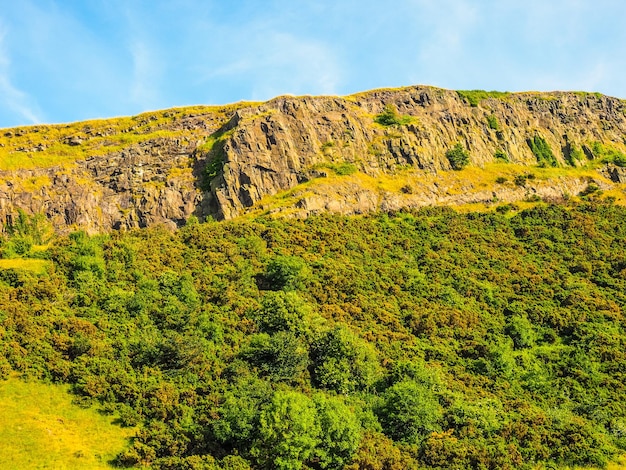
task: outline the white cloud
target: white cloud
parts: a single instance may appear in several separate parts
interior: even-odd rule
[[[282,94],[335,94],[343,75],[341,67],[331,47],[319,40],[303,38],[290,33],[275,31],[267,26],[250,29],[244,37],[230,43],[228,54],[231,58],[219,58],[207,61],[202,67],[196,67],[199,82],[209,83],[231,79],[235,81],[247,79],[250,96],[246,99],[263,100]]]
[[[4,106],[18,115],[20,120],[23,119],[32,124],[40,123],[42,120],[37,106],[29,95],[14,86],[10,77],[11,63],[9,56],[4,45],[6,33],[5,29],[0,24],[0,99]]]
[[[132,64],[133,70],[130,88],[130,97],[132,102],[139,105],[145,109],[152,108],[158,105],[159,94],[157,82],[161,73],[159,62],[155,57],[153,50],[149,47],[147,43],[139,40],[133,40],[129,47],[132,58]]]

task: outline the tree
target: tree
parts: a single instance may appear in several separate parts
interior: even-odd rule
[[[328,331],[312,345],[313,379],[319,387],[335,391],[339,393],[348,393],[358,390],[368,389],[381,375],[381,369],[376,352],[369,343],[359,338],[343,326],[338,326]]]
[[[263,333],[252,336],[248,346],[241,354],[249,363],[258,368],[260,374],[268,377],[275,381],[284,381],[291,382],[296,381],[306,370],[308,363],[308,351],[303,341],[291,332],[285,331],[280,331],[270,336]]]
[[[441,408],[434,394],[425,386],[410,380],[406,380],[398,383],[387,389],[383,396],[383,405],[380,411],[380,420],[385,433],[393,439],[408,442],[414,442],[434,431],[439,429],[438,423],[442,416]]]
[[[322,469],[341,469],[350,462],[360,443],[362,435],[361,425],[354,412],[346,405],[341,397],[331,397],[319,392],[313,399],[317,408],[317,412],[322,433],[320,443],[316,449],[314,456],[317,463]]]
[[[267,401],[267,397],[271,392],[271,388],[267,382],[256,379],[241,380],[223,395],[223,401],[218,409],[219,419],[213,422],[212,429],[215,439],[223,444],[243,449],[248,448],[251,441],[256,437],[259,424],[259,409]]]
[[[254,313],[254,319],[260,331],[266,333],[275,333],[281,331],[288,331],[296,333],[302,333],[308,325],[312,313],[309,305],[296,292],[274,291],[269,291],[263,297],[261,301],[261,308]]]
[[[317,419],[317,411],[314,402],[307,396],[295,391],[277,391],[268,406],[261,410],[259,421],[259,430],[258,437],[253,444],[251,454],[262,468],[282,470],[299,470],[305,461],[311,457],[316,447],[320,442],[320,429]]]
[[[309,274],[306,264],[303,260],[297,257],[289,256],[277,256],[269,262],[264,278],[269,285],[269,290],[286,290],[286,291],[302,289]]]

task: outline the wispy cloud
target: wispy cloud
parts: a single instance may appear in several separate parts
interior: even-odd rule
[[[235,40],[229,39],[227,54],[219,54],[215,57],[208,56],[203,64],[193,67],[197,82],[208,84],[225,81],[247,82],[246,87],[249,95],[241,98],[258,100],[267,99],[280,94],[335,94],[344,75],[343,69],[333,48],[322,39],[300,36],[292,32],[283,31],[272,24],[258,23],[249,27]],[[234,31],[222,31],[223,37],[228,38],[238,37]]]
[[[97,0],[89,2],[70,2],[58,0],[23,0],[5,3],[0,13],[0,60],[0,126],[42,121],[42,109],[54,122],[136,113],[149,109],[197,103],[223,103],[245,99],[264,100],[280,94],[343,94],[372,88],[422,83],[457,89],[480,88],[511,90],[586,89],[626,97],[624,81],[626,33],[620,22],[626,13],[626,2],[615,0],[592,2],[585,0],[529,0],[523,3],[492,0],[402,0],[391,8],[376,0],[296,2],[285,0],[241,0],[234,5],[214,0]]]
[[[10,77],[11,65],[11,61],[5,47],[6,29],[0,24],[0,99],[4,107],[10,110],[18,115],[20,119],[32,124],[40,123],[42,121],[40,111],[32,98],[26,93],[14,86]]]
[[[132,79],[130,87],[130,95],[131,101],[146,109],[158,106],[159,98],[159,92],[157,83],[160,75],[160,66],[159,62],[156,58],[154,52],[146,42],[135,39],[131,43],[129,47],[132,59]]]

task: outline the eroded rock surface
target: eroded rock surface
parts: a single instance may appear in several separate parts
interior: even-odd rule
[[[551,148],[558,166],[573,167],[602,157],[600,149],[626,153],[626,105],[619,99],[588,93],[517,93],[488,97],[472,105],[454,91],[419,86],[395,90],[378,90],[347,97],[280,97],[259,105],[242,106],[225,116],[209,111],[162,124],[158,129],[163,135],[109,151],[104,147],[71,164],[0,172],[0,219],[5,221],[20,208],[30,213],[44,212],[59,229],[79,228],[95,231],[165,224],[172,227],[183,225],[191,215],[231,219],[255,207],[262,207],[267,198],[324,176],[356,172],[371,178],[407,172],[429,174],[433,183],[442,172],[453,171],[445,153],[458,142],[469,152],[471,166],[480,167],[495,161],[497,154],[518,165],[536,166],[538,162],[528,143],[538,136]],[[460,204],[492,199],[507,201],[528,197],[529,188],[472,188],[470,183],[466,194],[450,194],[429,184],[415,191],[381,192],[352,183],[321,193],[304,194],[291,208],[291,213],[301,216],[322,211],[354,213],[433,204]],[[581,191],[588,183],[588,177],[531,186],[540,197],[557,197]],[[609,164],[598,175],[617,185],[626,182],[625,169]],[[382,126],[374,118],[389,108],[405,119],[401,125]],[[34,152],[44,152],[54,148],[55,141],[32,142],[32,147],[17,149],[26,160]],[[94,136],[88,132],[63,138],[62,144],[73,148],[82,146]],[[4,131],[6,140],[29,132],[29,128]],[[183,136],[183,132],[193,132],[194,140]],[[114,129],[97,135],[110,135]]]

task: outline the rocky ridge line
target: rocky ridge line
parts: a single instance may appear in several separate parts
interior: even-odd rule
[[[579,192],[589,185],[589,175],[559,178],[549,182],[528,182],[526,186],[479,187],[470,180],[452,192],[441,183],[452,169],[445,153],[458,142],[469,151],[470,167],[485,167],[496,161],[497,151],[515,165],[536,167],[538,162],[528,143],[538,136],[551,147],[557,166],[569,168],[602,158],[598,149],[626,153],[626,106],[623,100],[590,93],[524,93],[489,95],[475,103],[459,92],[421,86],[393,90],[377,90],[346,97],[280,97],[259,105],[242,105],[228,115],[209,110],[159,124],[159,136],[132,143],[110,152],[104,146],[70,164],[0,171],[0,221],[9,222],[19,208],[29,213],[43,212],[60,230],[80,228],[91,232],[163,224],[173,227],[182,225],[191,216],[229,219],[258,208],[301,216],[324,211],[355,213],[426,205],[518,200],[531,194],[554,198]],[[593,180],[606,189],[626,181],[622,167],[606,165]],[[399,174],[412,185],[384,191],[361,183],[365,178],[394,180]],[[389,108],[406,118],[405,124],[386,126],[375,123],[375,117]],[[22,152],[25,158],[54,147],[55,142],[36,142],[33,137],[31,147],[11,150]],[[296,196],[287,207],[274,208],[271,201],[272,196],[291,190]],[[93,135],[65,136],[62,145],[81,148]],[[6,146],[17,136],[36,132],[31,128],[5,131]]]

